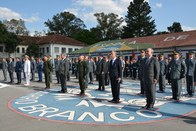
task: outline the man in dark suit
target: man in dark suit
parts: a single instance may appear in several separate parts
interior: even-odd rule
[[[117,52],[113,51],[111,53],[111,59],[109,67],[109,74],[111,82],[111,86],[113,99],[110,101],[109,102],[115,103],[119,103],[120,101],[119,95],[120,93],[120,84],[122,77],[122,66],[121,61],[120,59],[116,57],[116,53]]]
[[[79,81],[80,89],[81,91],[79,95],[81,96],[85,96],[85,91],[87,87],[86,84],[87,86],[87,80],[88,76],[87,78],[88,72],[88,64],[85,59],[84,56],[85,55],[80,55],[78,65],[78,69]]]
[[[47,56],[44,56],[44,64],[43,68],[45,79],[46,88],[44,89],[50,89],[50,73],[52,73],[52,66]]]
[[[55,71],[57,80],[57,84],[61,83],[60,82],[59,68],[60,60],[60,56],[58,54],[57,56],[54,63],[55,67]]]
[[[61,87],[61,91],[58,92],[63,93],[67,93],[66,80],[67,82],[66,76],[67,78],[67,70],[70,70],[68,68],[68,64],[69,64],[67,60],[66,59],[66,55],[65,54],[61,54],[61,58],[59,66],[59,71],[60,79]]]
[[[159,82],[159,90],[156,92],[160,93],[164,93],[165,91],[166,84],[165,80],[166,82],[165,78],[167,77],[165,77],[167,73],[167,64],[164,59],[164,55],[162,54],[163,53],[159,54],[159,61],[160,67]]]
[[[143,63],[141,64],[145,64],[142,66],[144,67],[142,73],[143,73],[142,78],[143,82],[144,80],[146,99],[146,103],[147,103],[145,107],[141,107],[144,109],[150,110],[154,110],[155,96],[156,89],[155,85],[158,81],[159,77],[159,71],[160,73],[159,68],[160,70],[158,59],[153,56],[153,52],[154,52],[152,48],[148,48],[146,51],[146,58],[145,58]]]
[[[8,65],[8,70],[10,78],[10,83],[13,83],[14,82],[14,78],[13,74],[14,70],[14,63],[11,57],[10,57]]]
[[[35,57],[31,57],[31,74],[32,76],[31,81],[34,81],[35,80],[35,76],[36,66],[36,62],[34,58]]]
[[[189,56],[185,61],[187,68],[186,78],[187,92],[189,94],[186,94],[190,97],[193,97],[194,95],[195,90],[196,74],[196,60],[194,58],[194,52],[190,51],[189,54]]]
[[[99,58],[99,60],[97,64],[96,70],[96,74],[98,74],[98,80],[99,86],[97,90],[102,91],[100,90],[104,91],[105,89],[105,70],[106,64],[105,60],[104,60],[102,55],[100,55]]]
[[[105,57],[106,64],[105,68],[106,66],[105,71],[105,85],[109,85],[109,67],[110,61],[109,60],[110,56],[108,55],[109,56]]]
[[[22,66],[22,61],[21,63],[20,58],[16,58],[16,63],[15,70],[17,77],[17,84],[21,84],[21,80]]]
[[[140,93],[137,95],[144,95],[144,88],[145,84],[144,86],[144,80],[142,78],[143,74],[144,64],[141,64],[144,62],[145,56],[145,52],[146,51],[142,50],[140,52],[140,58],[138,62],[139,66],[138,71],[138,75],[140,82]]]
[[[170,73],[171,82],[172,94],[173,97],[170,99],[173,100],[178,101],[178,103],[181,95],[182,85],[182,77],[183,79],[186,75],[187,69],[185,63],[181,58],[180,60],[180,53],[177,51],[172,52],[174,53],[174,55],[172,60],[169,64],[168,66],[171,68]]]
[[[89,58],[89,71],[88,75],[90,80],[89,84],[93,84],[94,78],[94,73],[96,66],[94,61],[93,58]]]

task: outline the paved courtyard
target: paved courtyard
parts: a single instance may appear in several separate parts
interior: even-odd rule
[[[167,85],[166,93],[156,93],[157,98],[155,106],[158,110],[153,112],[152,111],[142,110],[140,108],[145,105],[145,97],[137,95],[139,91],[139,82],[128,79],[125,79],[121,87],[121,104],[112,104],[107,101],[112,99],[110,86],[106,86],[106,91],[96,91],[97,85],[96,81],[93,85],[89,85],[86,92],[87,96],[85,97],[80,97],[77,95],[80,91],[76,79],[72,77],[71,81],[67,83],[68,87],[68,94],[59,94],[60,86],[59,84],[55,84],[55,76],[54,78],[51,90],[44,90],[45,84],[38,82],[32,82],[30,87],[26,87],[22,85],[11,84],[0,82],[0,108],[1,112],[0,117],[0,126],[2,131],[10,131],[15,130],[20,131],[49,130],[91,130],[93,131],[102,130],[112,131],[127,130],[186,130],[191,131],[196,129],[196,97],[191,98],[183,96],[180,103],[168,100],[171,96],[171,90],[169,85]],[[186,93],[184,85],[182,95]],[[0,70],[0,80],[2,80],[2,73]]]

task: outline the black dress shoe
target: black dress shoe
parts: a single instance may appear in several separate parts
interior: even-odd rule
[[[99,88],[95,90],[100,91],[102,90]]]
[[[45,89],[50,89],[50,87],[45,87]]]
[[[109,100],[111,101],[107,101],[113,103],[116,101],[114,100]]]

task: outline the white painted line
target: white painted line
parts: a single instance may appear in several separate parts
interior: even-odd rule
[[[0,89],[3,88],[8,87],[6,86],[10,86],[9,85],[1,83],[0,84]]]

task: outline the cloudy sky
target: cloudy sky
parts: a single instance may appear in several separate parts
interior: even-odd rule
[[[96,19],[92,14],[101,12],[108,13],[114,13],[124,17],[127,13],[127,8],[132,0],[0,0],[0,20],[9,19],[20,19],[20,18],[24,20],[27,28],[30,32],[47,30],[44,23],[48,19],[52,19],[53,15],[64,11],[68,11],[75,14],[75,15],[83,20],[88,29],[97,25]],[[196,0],[147,0],[151,7],[152,13],[150,14],[155,21],[156,27],[158,31],[166,31],[168,26],[172,25],[173,22],[180,22],[182,26],[183,30],[196,30],[196,16],[195,14],[196,10],[195,6],[196,4]]]

